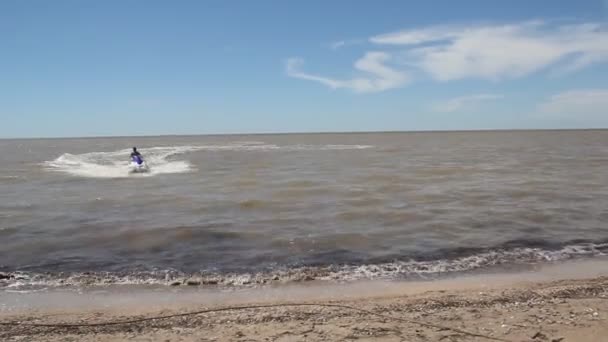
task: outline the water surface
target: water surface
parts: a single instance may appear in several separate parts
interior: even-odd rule
[[[470,132],[205,136],[28,140],[0,140],[0,271],[11,272],[11,279],[0,281],[0,286],[13,287],[37,284],[75,284],[85,282],[170,282],[173,278],[199,274],[218,283],[233,284],[311,279],[405,278],[482,269],[499,265],[508,266],[604,255],[608,250],[608,131],[502,131],[498,132]],[[128,172],[128,155],[132,146],[137,146],[152,169],[148,175],[133,175]]]

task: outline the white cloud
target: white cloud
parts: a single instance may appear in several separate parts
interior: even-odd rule
[[[408,83],[410,73],[429,75],[432,79],[443,82],[465,79],[480,79],[496,81],[526,76],[542,70],[550,70],[553,76],[576,71],[594,64],[608,62],[608,23],[581,22],[573,24],[539,21],[541,20],[501,24],[448,25],[424,27],[378,35],[371,38],[367,41],[379,48],[391,48],[391,53],[380,51],[368,52],[354,64],[361,76],[346,80],[306,73],[301,70],[303,62],[301,59],[290,59],[287,63],[287,74],[293,77],[319,82],[334,89],[345,88],[358,92],[377,92],[398,87]],[[355,40],[346,40],[333,43],[330,47],[335,50],[348,45],[362,43]],[[391,55],[400,56],[390,67],[385,64],[391,59]]]
[[[433,110],[440,112],[453,112],[458,111],[464,109],[471,109],[481,102],[498,99],[502,98],[504,96],[497,94],[477,94],[473,95],[465,96],[453,98],[444,102],[433,105]]]
[[[329,46],[332,50],[336,50],[349,46],[357,45],[361,44],[366,43],[366,40],[360,39],[351,39],[349,40],[344,40],[336,41],[330,44]]]
[[[447,81],[468,78],[477,78],[495,80],[520,77],[548,67],[559,61],[567,63],[563,70],[573,71],[595,63],[608,61],[608,32],[605,25],[594,23],[587,23],[572,25],[550,25],[541,21],[534,21],[503,25],[435,26],[380,35],[370,38],[373,44],[404,46],[408,62],[423,70],[439,81]]]
[[[332,43],[330,46],[332,50],[336,50],[340,48],[345,46],[346,45],[346,41],[339,41]]]
[[[299,71],[304,62],[301,58],[289,58],[286,63],[286,71],[289,76],[297,78],[319,82],[331,88],[335,89],[340,87],[340,81],[338,81],[327,78],[320,76],[312,75]]]
[[[377,44],[408,45],[413,45],[452,38],[458,36],[462,30],[462,27],[452,26],[435,26],[433,27],[429,27],[422,29],[401,31],[378,35],[370,38],[370,42]]]
[[[355,69],[363,72],[364,76],[354,78],[345,80],[334,79],[322,76],[307,73],[302,71],[303,60],[299,58],[291,58],[286,61],[286,71],[289,76],[297,78],[319,82],[333,89],[343,88],[350,89],[359,93],[365,93],[378,92],[399,87],[405,84],[408,80],[407,74],[402,71],[398,71],[384,64],[392,57],[388,53],[382,52],[367,52],[362,58],[356,61],[354,65]]]
[[[559,93],[552,96],[546,101],[542,103],[538,106],[538,111],[539,115],[544,117],[567,118],[578,118],[601,117],[608,118],[608,89],[578,89],[576,90],[571,90]]]

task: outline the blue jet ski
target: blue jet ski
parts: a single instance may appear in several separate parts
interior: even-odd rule
[[[130,173],[144,173],[149,171],[149,169],[147,165],[141,156],[142,155],[133,155],[131,158],[130,169]]]

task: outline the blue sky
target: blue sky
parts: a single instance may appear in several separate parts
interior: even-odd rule
[[[21,137],[335,131],[489,129],[530,128],[608,128],[608,0],[578,1],[301,1],[33,1],[3,0],[0,6],[0,138]]]

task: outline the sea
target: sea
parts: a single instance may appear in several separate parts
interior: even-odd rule
[[[501,131],[186,136],[0,140],[0,290],[9,291],[121,284],[153,284],[160,287],[189,283],[211,287],[259,286],[310,281],[346,282],[367,279],[408,280],[522,267],[586,258],[601,258],[608,254],[608,130],[565,130],[561,131]],[[147,174],[129,173],[129,152],[136,145],[151,169]]]

